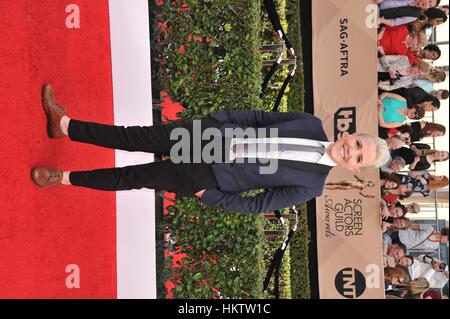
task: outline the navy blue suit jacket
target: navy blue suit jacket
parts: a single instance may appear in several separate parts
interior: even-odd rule
[[[201,198],[202,202],[225,210],[237,212],[244,214],[253,214],[277,210],[303,203],[322,194],[326,178],[330,169],[311,169],[311,165],[321,165],[311,164],[303,169],[295,168],[279,165],[277,172],[271,175],[260,175],[260,164],[256,163],[252,164],[248,163],[213,164],[213,170],[218,184],[218,188],[206,190]],[[325,133],[320,119],[310,114],[297,112],[293,113],[282,113],[247,110],[245,111],[230,111],[217,113],[211,117],[223,123],[220,127],[222,133],[228,128],[240,128],[244,129],[248,127],[261,128],[276,128],[280,131],[296,131],[299,138],[306,138],[327,141],[327,137]],[[241,193],[246,191],[266,188],[266,192],[251,198],[242,198]]]

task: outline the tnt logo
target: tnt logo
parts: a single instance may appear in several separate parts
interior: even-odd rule
[[[364,275],[358,270],[354,268],[345,268],[338,273],[335,278],[335,285],[337,290],[342,296],[346,298],[353,299],[360,297],[364,293],[366,289],[366,279]]]
[[[335,141],[347,135],[350,135],[356,132],[356,107],[351,107],[347,108],[341,108],[336,112],[334,117],[335,123]]]

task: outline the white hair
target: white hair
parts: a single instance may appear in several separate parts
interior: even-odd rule
[[[368,134],[359,134],[359,136],[366,138],[372,138],[376,146],[376,158],[374,162],[373,162],[371,166],[376,168],[380,168],[381,167],[388,162],[391,158],[389,148],[386,141],[376,136],[375,136]]]

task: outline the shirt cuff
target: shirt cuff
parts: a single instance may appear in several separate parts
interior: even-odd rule
[[[222,192],[215,188],[213,189],[207,189],[203,194],[203,195],[200,200],[203,203],[210,205],[214,205],[219,202],[223,194]]]

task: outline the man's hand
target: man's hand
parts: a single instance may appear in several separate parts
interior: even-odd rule
[[[411,145],[412,143],[411,138],[410,140],[409,134],[406,136],[405,137],[402,133],[400,136],[400,137],[406,145]]]
[[[198,198],[202,198],[203,195],[206,190],[203,190],[198,192],[194,195],[197,196]]]
[[[389,213],[389,209],[385,206],[380,209],[380,214],[381,218],[383,218],[388,217],[390,212]]]
[[[378,33],[378,37],[377,35],[378,43],[383,37],[386,29],[385,27],[381,27],[379,32]],[[384,49],[381,47],[379,45],[378,50],[382,55],[386,55],[384,53]],[[381,52],[380,49],[380,47],[381,48]]]
[[[416,156],[412,164],[410,165],[415,165],[420,162],[421,158],[418,156]]]
[[[380,26],[382,23],[382,25],[391,26],[392,24],[392,20],[388,19],[383,18],[385,17],[381,17],[379,18],[379,22]]]
[[[383,112],[385,109],[385,108],[381,100],[379,98],[377,105],[378,103],[378,110],[379,112]]]
[[[394,258],[388,255],[384,257],[383,262],[384,266],[387,267],[395,268],[396,267],[396,263]]]
[[[404,143],[400,138],[396,137],[393,137],[386,139],[388,146],[390,150],[394,150],[398,149],[402,147]]]
[[[432,267],[435,271],[440,272],[442,272],[441,268],[440,270],[441,261],[435,259],[432,263]]]
[[[381,227],[382,233],[384,233],[389,229],[390,225],[389,223],[385,222],[383,222]]]
[[[394,79],[397,78],[397,70],[392,68],[388,68],[390,69],[388,70],[390,78]]]
[[[417,179],[423,184],[421,185],[428,185],[428,181],[424,178],[421,176],[420,175]]]
[[[406,39],[406,42],[405,40],[407,47],[408,47],[413,51],[417,51],[420,49],[419,42],[419,38],[415,32],[411,32]]]
[[[384,256],[383,259],[383,268],[388,267],[387,258],[387,256]]]

